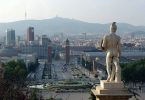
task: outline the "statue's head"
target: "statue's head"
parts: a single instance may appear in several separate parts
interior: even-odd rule
[[[111,33],[115,33],[117,31],[117,27],[116,22],[113,22],[110,26],[110,31]]]

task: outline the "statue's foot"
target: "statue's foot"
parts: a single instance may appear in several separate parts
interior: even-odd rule
[[[108,77],[107,80],[107,82],[110,82],[110,77]]]
[[[110,82],[111,82],[115,79],[112,78],[110,78]]]

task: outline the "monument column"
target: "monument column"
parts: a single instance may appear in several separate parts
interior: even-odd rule
[[[52,64],[52,44],[50,39],[49,38],[48,47],[48,64]]]
[[[48,74],[51,73],[52,61],[52,43],[50,39],[48,41],[48,59],[45,66],[47,66],[46,69],[46,71]],[[48,75],[48,79],[49,78],[53,77],[50,75],[52,74]]]
[[[66,61],[66,65],[69,65],[70,59],[70,49],[69,40],[67,38],[66,43],[65,52],[66,58],[65,56]]]

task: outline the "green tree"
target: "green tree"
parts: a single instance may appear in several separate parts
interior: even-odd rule
[[[27,71],[26,66],[24,62],[20,60],[16,61],[11,61],[4,64],[5,69],[4,78],[5,79],[9,81],[16,82],[20,82],[25,80],[27,76],[28,72]]]
[[[31,94],[30,99],[31,100],[39,100],[37,96],[38,90],[36,89],[34,89]]]
[[[145,81],[145,59],[143,59],[138,61],[137,61],[126,64],[121,64],[122,70],[122,79],[127,83],[136,83],[134,84],[139,83],[144,83]]]
[[[21,90],[21,88],[23,88],[25,81],[26,78],[28,73],[27,72],[26,66],[24,62],[20,60],[16,61],[12,60],[14,61],[10,61],[6,63],[1,64],[4,66],[4,80],[3,78],[0,82],[0,89],[2,92],[0,94],[0,100],[24,100],[25,98],[25,96]]]

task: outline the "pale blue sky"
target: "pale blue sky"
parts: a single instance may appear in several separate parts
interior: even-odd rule
[[[45,19],[54,17],[57,15],[61,17],[70,18],[76,19],[88,22],[99,23],[108,23],[113,21],[131,23],[129,24],[138,25],[145,25],[145,0],[0,0],[0,22],[6,22],[19,20],[23,20],[25,17],[24,18],[25,12],[25,8],[27,11],[27,19]]]

